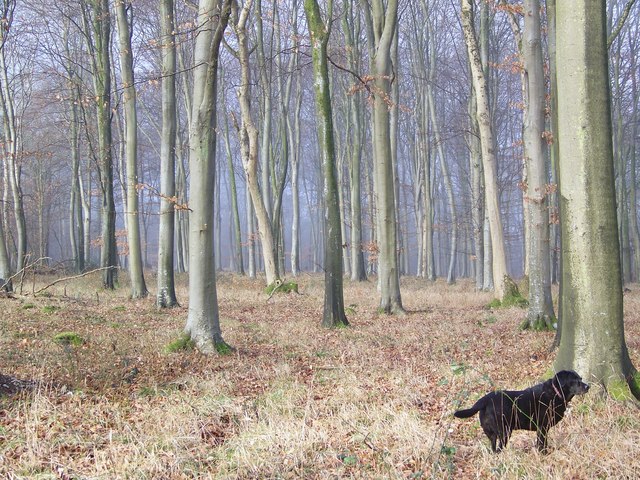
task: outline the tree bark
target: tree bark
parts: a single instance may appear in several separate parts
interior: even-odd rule
[[[639,377],[630,360],[624,336],[622,289],[615,198],[610,97],[606,40],[605,0],[576,0],[572,2],[558,2],[557,9],[558,104],[560,147],[560,164],[563,268],[563,330],[557,357],[554,363],[555,370],[572,368],[588,380],[604,384],[610,393],[618,398],[628,395],[628,386],[636,397],[640,396]]]
[[[330,35],[330,25],[323,22],[317,0],[304,0],[304,6],[311,40],[316,104],[316,112],[318,131],[321,144],[321,154],[324,179],[324,198],[325,202],[324,215],[324,243],[325,257],[324,268],[325,274],[324,307],[322,325],[326,327],[347,326],[348,322],[344,310],[342,256],[341,218],[339,205],[332,109],[327,61],[327,46]],[[327,17],[331,20],[333,1],[329,0],[327,10]]]
[[[505,282],[508,278],[502,223],[499,204],[497,173],[497,160],[494,148],[494,138],[488,94],[488,88],[473,25],[473,16],[471,0],[461,0],[461,18],[465,40],[467,47],[473,82],[477,97],[477,116],[481,142],[487,214],[489,218],[493,262],[492,263],[495,296],[499,299],[503,299],[506,291]]]
[[[252,119],[250,102],[251,94],[251,78],[248,41],[246,30],[246,23],[254,0],[247,0],[239,13],[234,13],[234,28],[238,41],[238,57],[241,68],[241,80],[237,93],[241,111],[241,124],[238,128],[241,154],[248,186],[257,220],[263,255],[267,286],[279,279],[275,254],[275,243],[267,208],[268,199],[262,195],[258,181],[258,132]]]
[[[190,129],[190,192],[189,205],[190,209],[189,230],[189,312],[185,330],[200,351],[207,353],[228,351],[229,347],[223,340],[219,319],[214,252],[213,203],[215,182],[217,77],[220,45],[229,19],[232,0],[201,0],[198,10],[196,43],[194,55],[194,79],[192,109],[192,119]]]
[[[161,50],[161,58],[162,124],[160,162],[160,213],[158,255],[158,274],[156,303],[159,308],[172,307],[178,305],[175,289],[174,254],[175,224],[176,213],[175,164],[175,155],[177,122],[175,73],[176,69],[176,52],[174,27],[174,0],[161,0],[160,4]]]
[[[541,38],[540,7],[540,0],[524,0],[524,27],[521,46],[524,63],[525,103],[524,128],[524,151],[528,182],[526,186],[525,206],[529,219],[530,238],[528,259],[529,263],[529,308],[525,328],[553,330],[555,318],[551,293],[549,231],[549,197],[550,189],[548,185],[545,150],[546,146],[545,133],[545,80],[544,76]]]
[[[104,288],[114,289],[117,281],[117,256],[115,232],[116,215],[113,186],[113,166],[111,108],[111,18],[108,0],[89,0],[93,8],[92,17],[87,8],[87,4],[83,2],[83,10],[88,47],[91,54],[93,83],[95,92],[98,136],[98,168],[100,186],[102,195],[101,216],[101,241],[100,266],[104,269],[102,279]],[[88,26],[92,22],[92,29]]]
[[[129,22],[126,9],[125,0],[117,0],[116,5],[116,10],[123,89],[125,122],[126,170],[126,184],[127,210],[126,215],[129,252],[129,266],[131,298],[145,298],[148,294],[144,276],[140,235],[138,190],[137,131],[138,124],[137,120],[136,93],[133,68],[133,55]]]
[[[378,240],[378,274],[380,294],[380,311],[389,314],[404,314],[400,290],[397,247],[396,205],[392,159],[390,113],[391,83],[395,76],[391,59],[391,49],[397,23],[398,4],[397,0],[389,0],[385,7],[382,0],[371,0],[371,10],[365,9],[375,45],[372,63],[374,80],[373,103],[373,133],[374,171],[376,198],[376,220]]]

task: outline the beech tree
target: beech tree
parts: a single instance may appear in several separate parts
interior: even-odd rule
[[[101,215],[101,242],[100,265],[103,269],[102,281],[105,288],[114,290],[117,278],[117,257],[115,231],[116,215],[113,185],[113,166],[111,108],[111,19],[108,0],[82,0],[81,4],[85,34],[91,62],[91,68],[95,97],[95,104],[97,119],[98,141],[97,151],[99,168],[99,179],[102,196]]]
[[[189,135],[191,176],[189,198],[189,311],[185,330],[200,351],[207,353],[228,351],[229,347],[223,339],[219,321],[214,250],[214,200],[216,148],[216,108],[218,69],[220,46],[230,16],[232,0],[200,0],[196,22],[197,30],[194,57],[194,72],[191,122]]]
[[[279,278],[275,253],[275,241],[269,218],[268,199],[261,191],[258,179],[258,145],[259,134],[252,117],[251,110],[251,73],[249,61],[249,48],[246,27],[247,20],[251,11],[253,0],[246,0],[242,9],[239,13],[237,3],[233,1],[234,15],[233,26],[238,42],[238,51],[236,55],[239,61],[241,69],[241,81],[237,92],[241,113],[241,123],[238,127],[238,132],[242,159],[248,188],[257,220],[263,255],[264,265],[267,285],[273,285]]]
[[[525,109],[524,122],[525,166],[527,173],[526,193],[524,206],[529,219],[529,250],[527,258],[529,263],[529,309],[524,327],[536,329],[553,329],[555,321],[551,291],[549,233],[549,198],[551,188],[548,182],[545,151],[546,147],[545,124],[545,81],[543,69],[542,44],[540,20],[540,0],[526,0],[524,6],[524,26],[522,38],[522,51],[524,63],[524,101]]]
[[[145,298],[148,293],[144,277],[140,236],[138,185],[138,163],[137,159],[138,141],[138,127],[136,101],[136,90],[134,82],[133,59],[133,51],[131,41],[130,19],[127,14],[127,10],[131,11],[131,5],[127,5],[125,0],[116,0],[116,10],[123,91],[123,98],[125,117],[126,191],[126,216],[129,257],[128,265],[130,278],[131,298]]]
[[[368,25],[368,29],[374,55],[371,61],[373,79],[373,141],[376,212],[376,225],[379,254],[378,259],[378,280],[380,292],[380,311],[390,314],[404,314],[402,303],[400,288],[397,247],[396,202],[392,159],[391,124],[390,112],[391,104],[391,84],[394,79],[391,56],[392,52],[392,45],[397,25],[398,7],[398,0],[389,0],[385,6],[382,0],[373,0],[364,7]]]
[[[171,307],[177,305],[174,277],[175,198],[175,155],[177,122],[175,74],[176,68],[176,56],[174,14],[174,0],[160,0],[160,23],[161,31],[160,43],[162,63],[161,75],[162,103],[162,117],[160,183],[160,223],[159,228],[157,302],[158,307]]]
[[[461,0],[461,17],[462,27],[467,48],[473,84],[476,97],[477,118],[482,154],[486,207],[489,220],[492,251],[492,266],[494,282],[494,291],[496,298],[502,300],[505,295],[508,278],[502,221],[500,212],[497,179],[497,162],[487,80],[482,64],[478,42],[474,26],[473,17],[472,0]]]
[[[563,266],[562,273],[562,332],[559,349],[554,365],[555,369],[574,369],[590,381],[602,383],[613,396],[621,397],[630,392],[640,399],[640,377],[631,362],[624,337],[623,304],[614,179],[610,91],[609,87],[605,0],[576,0],[572,2],[558,2],[556,6],[558,102],[562,235]]]
[[[321,146],[322,165],[324,177],[325,206],[324,215],[324,240],[325,260],[324,264],[325,278],[323,326],[330,327],[349,325],[344,310],[342,255],[341,219],[338,192],[333,124],[333,118],[327,61],[327,47],[331,30],[330,23],[324,22],[317,0],[305,0],[304,5],[312,48],[312,52],[318,133]],[[328,0],[326,17],[331,20],[333,11],[333,0]]]

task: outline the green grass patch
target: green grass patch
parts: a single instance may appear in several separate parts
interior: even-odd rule
[[[271,295],[275,293],[288,293],[292,292],[299,293],[298,287],[298,283],[291,281],[285,282],[287,281],[277,280],[266,287],[264,291],[267,295]]]
[[[191,351],[195,348],[195,344],[191,338],[189,334],[183,333],[178,338],[166,345],[164,349],[165,353],[176,353],[182,351]]]
[[[215,345],[215,349],[218,354],[223,355],[229,355],[233,353],[233,349],[231,346],[224,342],[216,342]]]
[[[50,305],[48,305],[43,307],[43,313],[47,314],[51,314],[54,313],[60,309],[61,308],[56,306]]]
[[[29,303],[27,303],[22,306],[23,307],[21,308],[26,310],[36,308],[35,304]]]
[[[82,345],[85,341],[81,336],[74,332],[63,332],[56,334],[53,338],[54,342],[61,345],[72,346],[78,346]]]

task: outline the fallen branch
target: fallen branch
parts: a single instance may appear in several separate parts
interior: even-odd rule
[[[102,267],[92,270],[76,275],[68,277],[65,277],[58,279],[51,283],[33,292],[34,296],[41,292],[61,282],[83,277],[96,272],[105,270],[109,269],[118,268],[115,266],[108,266],[106,267]]]

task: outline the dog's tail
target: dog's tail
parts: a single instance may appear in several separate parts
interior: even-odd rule
[[[468,409],[458,410],[454,412],[454,416],[458,418],[467,418],[471,417],[477,413],[480,409],[478,409],[473,407]]]
[[[467,418],[471,417],[477,413],[485,407],[486,401],[486,396],[480,399],[471,407],[467,409],[458,410],[454,412],[454,416],[458,418]]]

